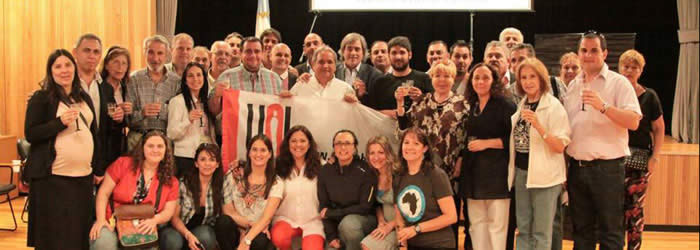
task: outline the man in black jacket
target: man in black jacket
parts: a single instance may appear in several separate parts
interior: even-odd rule
[[[94,107],[96,124],[98,128],[97,133],[97,142],[96,149],[103,151],[99,155],[107,155],[104,150],[110,147],[105,147],[108,133],[115,127],[123,127],[124,112],[119,108],[115,108],[117,109],[111,117],[108,113],[108,103],[115,103],[113,91],[110,95],[103,85],[103,79],[97,71],[97,66],[101,60],[102,50],[102,45],[101,40],[98,36],[88,33],[79,37],[72,51],[72,53],[76,60],[78,75],[80,79],[83,90],[89,95]],[[106,169],[109,163],[102,157],[96,161],[97,166],[92,166],[95,177],[95,183],[98,184],[102,181]]]
[[[349,33],[342,39],[339,53],[343,62],[337,65],[336,70],[335,77],[351,85],[355,90],[357,96],[363,105],[368,105],[369,100],[368,95],[368,91],[371,87],[383,74],[372,66],[363,62],[370,56],[365,38],[361,34],[355,33]]]

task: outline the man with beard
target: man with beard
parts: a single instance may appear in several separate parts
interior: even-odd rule
[[[366,40],[361,34],[355,33],[350,33],[345,36],[341,42],[340,51],[343,61],[337,66],[335,74],[336,78],[344,81],[352,86],[362,104],[369,106],[368,90],[383,74],[370,65],[363,63],[368,57],[368,50]]]
[[[229,68],[233,68],[239,66],[241,63],[241,46],[243,38],[243,36],[237,32],[232,32],[234,33],[229,34],[224,40],[230,47],[231,58],[230,59]]]
[[[390,63],[388,57],[388,45],[385,41],[380,40],[373,42],[370,51],[370,60],[373,66],[381,72],[385,74],[389,74],[393,71]]]
[[[468,77],[468,72],[473,59],[472,55],[471,50],[468,43],[463,40],[458,40],[451,46],[450,50],[451,60],[455,63],[457,71],[455,82],[453,86],[452,91],[456,94],[464,95],[466,88],[467,81]]]
[[[304,38],[303,51],[303,56],[306,57],[306,61],[294,67],[298,72],[299,74],[308,73],[313,74],[313,70],[310,64],[312,57],[316,49],[325,45],[322,39],[318,34],[314,33],[310,33]]]
[[[440,60],[449,59],[448,47],[446,43],[444,41],[440,40],[436,40],[431,42],[430,42],[427,53],[426,58],[428,63],[432,68],[433,63]]]
[[[389,56],[393,70],[391,74],[384,75],[373,85],[370,86],[370,107],[381,112],[386,115],[396,119],[396,101],[393,93],[401,86],[410,86],[409,93],[404,103],[406,110],[408,110],[412,104],[412,100],[419,98],[423,93],[432,92],[433,88],[430,78],[426,73],[411,69],[409,62],[412,57],[412,52],[410,40],[404,36],[398,36],[393,38],[388,42],[389,52]]]
[[[168,71],[164,64],[170,50],[170,45],[166,38],[160,35],[155,35],[144,39],[144,51],[147,62],[147,68],[136,71],[131,75],[130,84],[127,84],[127,101],[132,103],[133,107],[133,111],[130,116],[129,122],[128,147],[130,151],[141,139],[141,136],[152,130],[162,130],[164,133],[167,127],[168,113],[168,101],[180,91],[180,77],[172,71]]]

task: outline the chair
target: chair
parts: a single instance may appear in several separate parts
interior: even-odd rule
[[[29,154],[31,146],[29,142],[25,139],[18,139],[17,144],[17,151],[22,162],[22,165],[20,171],[20,186],[19,188],[21,193],[28,193],[29,184],[24,181],[24,176],[23,176],[25,164]],[[28,223],[28,219],[25,219],[25,214],[26,214],[29,202],[28,198],[25,198],[25,204],[21,214],[21,220],[26,223]]]
[[[10,178],[10,183],[8,184],[0,183],[0,196],[4,195],[6,196],[8,205],[9,205],[12,216],[14,223],[14,228],[0,228],[0,230],[7,231],[14,231],[18,228],[17,223],[14,213],[11,200],[10,193],[12,191],[16,188],[16,186],[13,182],[13,172],[12,165],[10,164],[0,164],[0,168],[6,168],[9,170]]]

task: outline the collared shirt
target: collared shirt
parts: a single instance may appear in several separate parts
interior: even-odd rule
[[[208,93],[212,91],[215,87],[216,86],[215,84],[217,79],[213,77],[212,73],[211,75],[212,70],[210,68],[207,73],[208,87]]]
[[[180,89],[180,82],[181,78],[171,71],[167,71],[162,77],[160,83],[155,83],[148,74],[148,68],[135,71],[131,76],[131,83],[127,85],[127,101],[132,101],[133,109],[129,123],[129,128],[144,130],[158,129],[166,132],[168,115],[168,109],[167,105],[170,99],[178,93]],[[162,103],[160,113],[155,117],[144,117],[142,111],[146,104],[154,103],[155,102]]]
[[[569,85],[565,101],[565,107],[567,111],[572,130],[571,141],[567,148],[567,153],[576,160],[613,159],[631,154],[628,147],[628,134],[627,129],[615,123],[605,115],[589,105],[585,105],[585,111],[582,111],[581,93],[585,79],[583,72],[577,76]],[[604,102],[611,106],[619,109],[632,111],[641,116],[641,112],[635,91],[630,83],[624,76],[609,70],[605,63],[597,77],[592,81],[587,83],[590,89],[597,92]]]
[[[93,104],[94,109],[95,113],[95,117],[98,127],[100,126],[100,95],[99,86],[103,81],[100,74],[96,73],[90,85],[88,85],[80,78],[81,86],[83,89],[90,97]]]
[[[277,74],[261,66],[257,72],[250,72],[241,66],[235,68],[229,69],[222,73],[216,81],[217,82],[228,81],[231,89],[266,94],[277,95],[283,90],[281,85],[282,81]],[[213,91],[209,93],[212,97]]]
[[[350,84],[354,83],[354,82],[357,77],[357,76],[361,63],[354,68],[349,68],[346,64],[344,68],[345,72],[345,82]]]
[[[279,75],[282,81],[282,86],[283,90],[289,90],[289,72],[287,69],[285,72]]]
[[[167,70],[168,72],[172,72],[179,76],[179,77],[183,77],[182,76],[177,74],[177,71],[174,64],[171,62],[164,65],[164,66]]]
[[[310,179],[305,176],[305,167],[298,172],[293,169],[287,179],[282,179],[284,186],[283,199],[280,204],[273,219],[273,224],[280,220],[288,223],[294,228],[301,228],[305,236],[308,235],[318,234],[324,237],[323,225],[319,216],[319,202],[317,194],[317,178]]]
[[[312,77],[307,84],[295,84],[290,91],[293,95],[302,96],[307,96],[318,97],[326,99],[342,100],[345,95],[349,93],[354,94],[354,90],[349,84],[340,80],[341,79],[334,78],[327,83],[325,87],[321,85],[316,77]]]
[[[194,215],[197,209],[195,206],[194,199],[191,192],[186,186],[184,178],[180,178],[179,193],[180,217],[184,224],[187,224]],[[214,202],[211,180],[208,185],[206,197],[206,204],[198,204],[200,205],[204,205],[205,209],[204,219],[202,221],[203,224],[213,226],[216,220],[218,215],[214,213]],[[233,188],[234,188],[232,175],[229,173],[224,176],[223,189],[220,191],[223,192],[223,203],[221,207],[225,204],[230,204],[233,200]]]
[[[115,88],[114,89],[114,94],[115,102],[118,104],[120,104],[124,102],[125,101],[122,95],[122,87],[121,83],[116,85],[118,86]]]

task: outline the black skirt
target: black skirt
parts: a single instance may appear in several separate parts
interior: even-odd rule
[[[31,180],[29,196],[29,218],[27,238],[27,246],[34,247],[39,250],[44,249],[89,249],[89,231],[94,221],[95,213],[94,207],[95,203],[93,192],[93,174],[82,177],[71,177],[52,175],[45,178]]]

